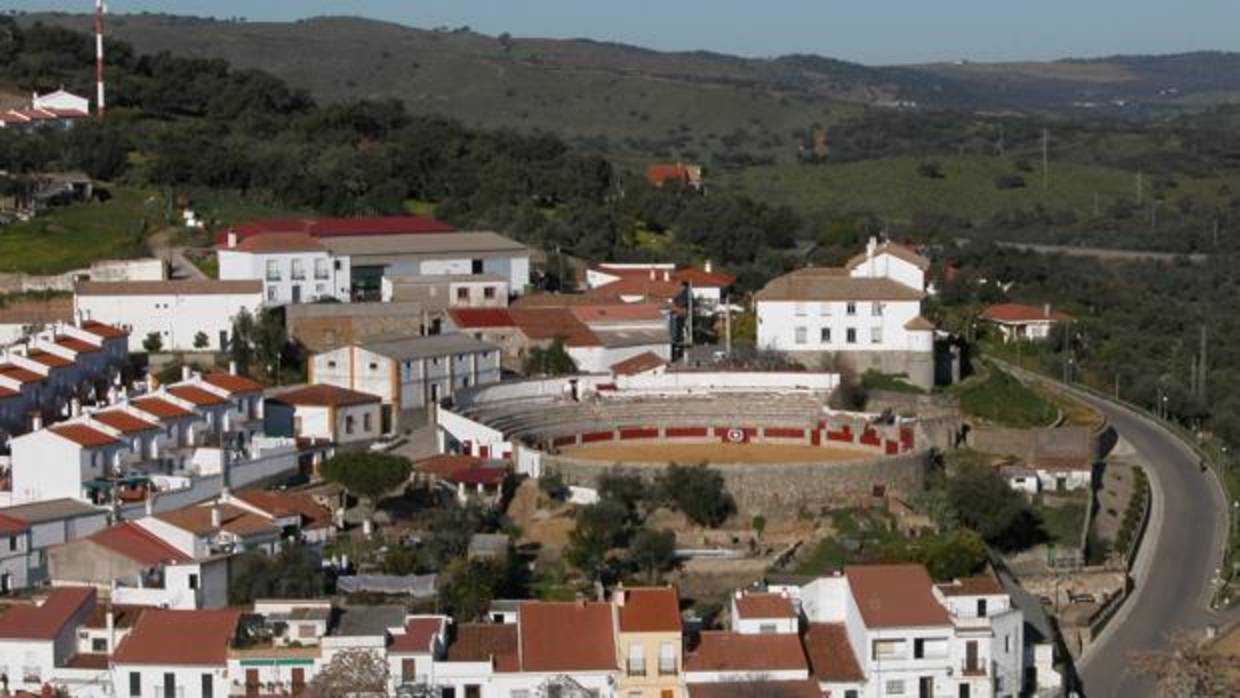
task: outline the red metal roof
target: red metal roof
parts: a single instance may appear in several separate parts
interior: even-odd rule
[[[53,640],[73,618],[77,614],[86,607],[95,603],[96,593],[93,587],[60,587],[54,589],[41,605],[12,605],[0,618],[0,638],[9,639]]]
[[[981,318],[986,320],[1000,322],[1052,322],[1070,319],[1067,315],[1052,311],[1048,312],[1049,308],[1013,303],[991,305],[983,311]]]
[[[271,233],[301,233],[317,238],[368,235],[380,235],[442,233],[455,232],[455,228],[428,216],[388,216],[347,218],[313,217],[259,220],[217,231],[216,244],[226,244],[229,231],[235,233],[240,241],[253,236]]]
[[[132,522],[124,522],[99,531],[89,536],[89,540],[97,544],[110,549],[145,566],[155,566],[171,562],[178,563],[189,562],[191,558],[144,528]]]
[[[241,612],[233,609],[205,610],[182,610],[152,609],[143,613],[131,631],[120,643],[113,656],[113,664],[221,666],[226,664],[229,644],[234,636]]]

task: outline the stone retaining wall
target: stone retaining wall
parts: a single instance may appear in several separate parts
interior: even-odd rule
[[[712,467],[723,474],[728,490],[736,500],[739,515],[744,519],[757,514],[768,516],[795,516],[801,512],[817,513],[823,509],[858,506],[872,499],[876,485],[909,493],[924,488],[928,463],[927,452],[918,453],[867,459],[847,463],[755,464],[716,465]],[[543,455],[543,472],[558,471],[569,485],[594,487],[599,476],[616,466],[603,462],[578,460],[561,456]],[[644,463],[625,463],[623,468],[652,479],[665,468],[666,464]]]

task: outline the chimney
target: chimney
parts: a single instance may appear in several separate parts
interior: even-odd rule
[[[237,235],[234,231],[230,229],[227,234],[227,248],[235,248],[237,245]]]
[[[625,605],[627,598],[627,593],[622,582],[621,582],[614,591],[613,598],[616,606],[623,608]]]
[[[651,281],[655,281],[657,278],[656,274],[656,270],[652,267],[649,272],[650,278]]]
[[[70,413],[72,417],[76,417],[81,416],[82,410],[80,399],[75,396],[70,401]]]
[[[106,613],[107,652],[110,654],[115,650],[115,620],[114,613],[110,605]]]
[[[211,526],[218,529],[222,524],[222,514],[218,505],[212,505],[211,510]]]
[[[877,240],[875,237],[871,236],[868,241],[866,251],[866,255],[867,259],[871,259],[875,256],[877,249]]]
[[[144,503],[145,516],[149,517],[153,515],[153,498],[152,493],[148,491],[145,496]]]
[[[705,262],[704,267],[704,271],[708,273],[712,273],[712,261],[708,259]]]
[[[183,381],[187,381],[191,379],[192,375],[192,371],[190,366],[187,364],[181,366],[181,377]]]
[[[664,270],[663,275],[663,281],[665,281],[666,282],[670,280],[670,272],[666,270]]]
[[[1044,316],[1049,319],[1051,315],[1051,305],[1047,302],[1043,307]]]
[[[234,359],[229,361],[228,370],[230,375],[237,375],[237,363]]]
[[[41,411],[36,410],[31,413],[31,431],[40,431],[43,427],[43,419]]]

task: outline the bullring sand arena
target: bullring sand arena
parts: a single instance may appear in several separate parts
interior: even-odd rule
[[[662,463],[693,464],[705,463],[715,465],[740,464],[767,464],[855,462],[860,459],[875,458],[874,454],[858,449],[771,443],[618,443],[561,448],[559,455],[573,460],[624,463]]]

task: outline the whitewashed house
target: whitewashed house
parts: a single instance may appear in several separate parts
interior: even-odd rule
[[[268,432],[305,439],[318,440],[340,445],[377,440],[383,435],[383,419],[382,401],[379,396],[333,385],[315,384],[282,393],[270,399],[268,410]]]
[[[616,294],[626,302],[637,302],[653,300],[672,301],[686,289],[691,289],[694,302],[710,309],[718,307],[735,281],[734,276],[716,271],[709,259],[701,267],[681,266],[670,263],[599,263],[586,270],[586,287],[601,294]]]
[[[128,634],[119,644],[111,658],[111,670],[114,696],[196,698],[219,698],[233,694],[228,670],[230,645],[236,633],[241,612],[233,609],[192,610],[151,609],[144,611]]]
[[[349,257],[333,255],[319,240],[304,233],[269,233],[247,237],[238,241],[237,233],[228,233],[225,244],[218,248],[219,278],[223,280],[257,280],[262,282],[264,304],[269,305],[309,302],[330,298],[343,302],[351,301],[351,269]]]
[[[1005,343],[1013,341],[1043,341],[1049,338],[1057,325],[1071,320],[1070,316],[1052,310],[1050,305],[1046,304],[1041,307],[1012,303],[990,305],[981,313],[981,319],[998,329]]]
[[[219,351],[227,348],[235,317],[243,310],[255,315],[263,305],[263,282],[258,280],[170,280],[149,282],[80,282],[75,286],[74,309],[77,317],[122,328],[129,333],[129,352],[141,352],[146,338],[153,334],[159,336],[163,351]],[[200,332],[206,339],[205,347],[195,347]]]
[[[796,634],[799,630],[799,616],[788,596],[778,593],[746,591],[735,593],[731,600],[731,625],[735,631],[744,634],[764,634],[785,633]]]
[[[925,389],[933,386],[935,377],[934,326],[922,316],[925,274],[930,262],[903,247],[889,243],[880,246],[872,239],[865,254],[850,261],[845,268],[804,268],[776,278],[755,295],[759,347],[785,353],[810,366],[817,367],[830,358],[844,361],[860,374],[872,369],[883,373],[904,374],[909,382]]]
[[[106,666],[89,672],[84,676],[72,670],[70,660],[77,654],[76,631],[94,609],[97,596],[92,588],[56,588],[39,602],[10,606],[0,618],[0,666],[4,667],[8,691],[24,690],[39,694],[45,683],[61,683],[67,679],[89,679],[91,674],[100,679],[107,676]],[[72,695],[102,695],[83,685],[81,690],[74,690]]]

